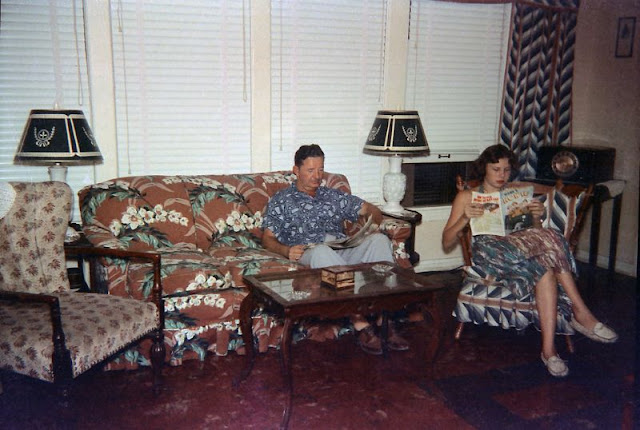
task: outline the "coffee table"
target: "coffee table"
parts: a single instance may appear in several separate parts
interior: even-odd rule
[[[410,270],[399,268],[389,263],[368,263],[354,266],[355,286],[343,289],[336,289],[321,283],[321,269],[308,269],[244,277],[250,292],[240,306],[240,320],[246,351],[246,364],[236,384],[248,377],[252,370],[255,358],[251,317],[253,310],[261,304],[266,311],[284,319],[284,327],[281,349],[284,379],[288,392],[288,398],[283,414],[281,428],[287,428],[292,409],[293,388],[291,366],[291,345],[293,328],[296,322],[309,317],[336,319],[355,314],[383,314],[381,333],[383,349],[386,355],[386,342],[388,331],[388,312],[398,311],[411,304],[423,303],[422,309],[425,314],[425,321],[430,321],[434,326],[435,335],[430,337],[425,352],[426,374],[427,380],[432,380],[434,363],[441,345],[444,321],[443,312],[437,308],[434,292],[460,282],[460,278],[456,276],[431,278],[417,274]]]

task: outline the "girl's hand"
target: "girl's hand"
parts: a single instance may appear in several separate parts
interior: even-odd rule
[[[543,215],[544,211],[544,204],[540,201],[536,199],[533,199],[527,206],[534,218],[539,218]]]
[[[483,215],[484,213],[484,208],[482,204],[474,203],[470,203],[466,205],[465,204],[464,212],[464,216],[468,219],[479,217]]]

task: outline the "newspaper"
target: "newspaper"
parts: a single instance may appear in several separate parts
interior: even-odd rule
[[[531,227],[533,224],[533,217],[527,205],[533,200],[533,186],[527,186],[529,187],[507,188],[500,192],[486,193],[472,192],[472,203],[481,204],[484,208],[484,214],[480,217],[470,219],[470,224],[473,236],[486,234],[504,236],[516,231]]]
[[[366,222],[362,228],[352,236],[334,240],[327,241],[322,243],[334,249],[345,249],[355,247],[359,245],[363,242],[366,237],[378,230],[378,225],[374,224],[371,216],[370,215]],[[319,244],[310,244],[305,248],[312,248]]]

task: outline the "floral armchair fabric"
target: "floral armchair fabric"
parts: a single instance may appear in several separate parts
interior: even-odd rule
[[[203,358],[209,350],[223,356],[230,350],[244,351],[237,320],[240,304],[246,293],[243,276],[269,272],[298,270],[300,265],[262,248],[262,215],[271,196],[293,182],[295,176],[289,170],[266,173],[186,176],[141,176],[125,177],[86,187],[79,192],[79,197],[84,233],[93,245],[101,247],[158,252],[162,255],[162,279],[165,308],[165,340],[171,365],[179,365],[184,359]],[[109,293],[126,297],[147,298],[150,290],[152,274],[150,265],[105,258],[102,262],[105,288]],[[411,267],[404,245],[411,232],[409,223],[388,218],[379,226],[392,240],[397,263],[404,267]],[[254,317],[254,329],[261,351],[279,344],[281,325],[267,314]],[[135,351],[128,351],[117,366],[134,367],[147,362],[143,346]],[[325,173],[324,184],[350,193],[349,183],[344,175]],[[307,328],[302,327],[300,336],[311,335]],[[348,225],[347,231],[356,231],[359,225]],[[324,332],[317,337],[332,337]]]
[[[13,197],[6,211],[1,209],[0,223],[0,369],[14,372],[57,384],[64,395],[72,379],[145,336],[155,334],[157,352],[154,366],[156,383],[160,381],[163,351],[160,335],[161,323],[161,309],[159,305],[159,290],[155,301],[145,301],[100,294],[74,292],[70,289],[65,262],[64,240],[70,215],[72,193],[68,185],[61,182],[44,182],[40,183],[3,183],[0,192],[11,192]]]

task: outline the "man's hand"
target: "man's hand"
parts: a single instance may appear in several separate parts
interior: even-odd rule
[[[364,202],[362,206],[358,215],[367,218],[370,216],[372,217],[372,223],[376,225],[380,225],[383,219],[383,215],[380,209],[376,206],[368,202]]]
[[[290,247],[289,246],[288,254],[288,258],[293,261],[298,261],[306,250],[306,246],[304,245],[295,245]]]

